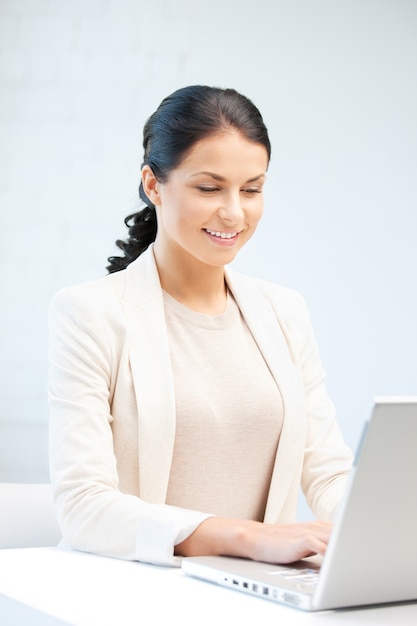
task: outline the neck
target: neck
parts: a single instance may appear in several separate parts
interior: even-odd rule
[[[226,310],[227,294],[224,267],[210,266],[203,263],[194,258],[187,258],[168,255],[154,246],[154,253],[162,288],[175,299],[194,311],[214,315],[222,314]]]

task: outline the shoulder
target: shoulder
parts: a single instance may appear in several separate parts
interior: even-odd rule
[[[162,300],[162,292],[151,246],[150,248],[134,261],[125,269],[105,276],[98,279],[62,289],[56,293],[51,302],[49,311],[50,319],[57,318],[72,318],[74,322],[84,325],[95,325],[102,329],[109,325],[117,327],[124,323],[126,307],[145,307],[150,301],[156,307]]]
[[[267,301],[279,317],[290,318],[308,315],[307,308],[304,298],[297,290],[268,281],[259,278],[253,277],[228,269],[227,274],[227,281],[233,292],[239,295],[244,294],[254,300],[258,299]]]
[[[92,281],[61,289],[52,300],[52,307],[67,306],[69,305],[92,311],[98,310],[102,313],[111,312],[115,307],[120,308],[122,302],[135,306],[144,306],[151,301],[162,301],[162,292],[157,269],[153,253],[153,246],[149,246],[136,260],[129,264],[127,268]]]
[[[99,316],[103,319],[115,312],[120,312],[121,302],[124,293],[126,282],[126,269],[91,281],[60,289],[53,297],[50,304],[50,316],[66,316],[81,320],[81,319],[92,318]]]
[[[307,355],[317,354],[317,348],[308,308],[302,295],[296,290],[267,281],[233,272],[228,275],[229,284],[237,300],[243,315],[247,321],[251,321],[253,329],[263,325],[263,332],[270,332],[272,337],[273,329],[277,325],[281,330],[291,351],[304,359]]]

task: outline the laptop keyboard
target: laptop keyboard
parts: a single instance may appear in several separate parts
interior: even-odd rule
[[[313,586],[317,584],[318,579],[319,575],[319,571],[315,569],[307,568],[298,569],[294,568],[286,568],[279,572],[280,577],[290,581],[295,581],[304,585]]]

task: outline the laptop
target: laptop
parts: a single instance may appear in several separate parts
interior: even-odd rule
[[[239,558],[212,556],[183,558],[182,567],[185,574],[296,608],[312,611],[417,600],[417,398],[376,398],[369,420],[365,424],[344,499],[339,508],[326,553],[318,565],[316,557],[283,566],[267,564]]]

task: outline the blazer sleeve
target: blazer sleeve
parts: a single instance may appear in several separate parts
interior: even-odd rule
[[[306,435],[301,480],[301,484],[307,503],[316,516],[321,519],[333,519],[338,505],[343,498],[353,459],[352,451],[345,443],[336,418],[335,408],[328,395],[325,380],[326,375],[322,365],[317,344],[314,335],[307,307],[302,297],[296,292],[292,292],[293,306],[286,322],[289,335],[290,348],[300,368],[304,386],[306,413]]]
[[[119,490],[117,463],[114,451],[112,431],[111,396],[115,382],[123,337],[125,333],[122,308],[118,302],[93,284],[62,290],[52,300],[49,313],[49,381],[50,427],[50,470],[57,516],[63,536],[63,543],[71,548],[118,558],[143,561],[164,565],[179,565],[179,560],[174,557],[174,546],[188,536],[208,515],[162,504],[147,503],[135,495],[123,493]]]

